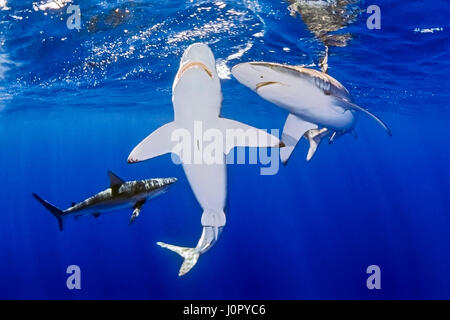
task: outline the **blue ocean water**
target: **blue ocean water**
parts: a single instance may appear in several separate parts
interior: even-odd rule
[[[449,195],[450,185],[449,110],[450,10],[447,1],[359,1],[352,5],[357,14],[333,33],[352,34],[346,45],[329,47],[329,73],[349,89],[354,102],[369,109],[389,125],[394,135],[391,139],[370,119],[360,116],[357,123],[358,140],[347,134],[331,145],[322,144],[312,162],[305,162],[307,147],[303,140],[286,166],[281,166],[277,175],[260,176],[260,165],[228,165],[227,225],[217,244],[201,258],[194,270],[179,279],[180,257],[154,244],[158,241],[193,247],[201,234],[201,211],[181,167],[172,163],[168,154],[139,164],[127,165],[126,158],[134,146],[151,132],[172,119],[171,88],[182,52],[193,42],[207,42],[216,56],[223,92],[222,115],[262,128],[282,128],[287,112],[263,100],[230,76],[229,69],[239,62],[261,60],[316,67],[325,49],[323,41],[309,29],[307,13],[293,15],[288,8],[292,3],[284,0],[198,1],[79,1],[71,2],[80,6],[82,22],[80,31],[68,29],[66,8],[41,10],[31,1],[9,1],[0,13],[0,299],[335,299],[450,298],[450,222]],[[128,180],[175,176],[180,180],[170,191],[146,204],[135,224],[128,226],[130,210],[67,222],[63,233],[58,230],[56,221],[30,194],[36,192],[62,209],[107,187],[107,169]],[[82,290],[66,289],[66,267],[74,264],[81,267]],[[381,30],[367,29],[365,8],[376,3],[381,9]],[[366,267],[377,264],[381,270],[381,290],[366,289]]]

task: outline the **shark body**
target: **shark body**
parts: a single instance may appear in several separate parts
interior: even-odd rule
[[[116,211],[126,208],[133,208],[133,212],[129,223],[133,223],[138,216],[142,207],[146,201],[159,195],[167,191],[168,187],[178,180],[175,178],[161,178],[131,181],[124,181],[109,170],[110,187],[78,203],[73,203],[72,206],[64,210],[59,209],[34,193],[33,194],[34,198],[38,201],[54,215],[58,221],[60,230],[63,231],[63,220],[69,217],[78,218],[81,216],[91,215],[97,218],[104,213]]]
[[[263,98],[290,112],[283,128],[282,140],[287,147],[280,149],[280,156],[283,163],[287,162],[299,140],[304,136],[310,143],[307,160],[311,159],[322,139],[329,136],[331,142],[345,133],[349,132],[354,133],[354,129],[357,111],[372,117],[391,137],[391,132],[387,125],[374,115],[365,109],[353,103],[347,89],[338,81],[326,73],[312,69],[269,62],[248,62],[236,65],[232,69],[233,76],[242,84],[250,88]]]
[[[160,246],[175,252],[182,256],[184,260],[179,272],[180,276],[184,275],[194,267],[201,255],[211,248],[217,241],[226,223],[225,209],[227,190],[227,173],[225,156],[233,147],[280,147],[280,140],[266,132],[237,121],[221,117],[222,95],[219,77],[217,73],[214,55],[209,47],[202,43],[195,43],[186,49],[181,59],[179,68],[172,87],[172,99],[174,114],[174,120],[157,129],[135,147],[129,155],[128,162],[132,163],[146,160],[167,153],[175,154],[180,157],[184,171],[195,196],[203,210],[201,222],[203,228],[201,237],[196,247],[181,247],[159,242]],[[260,138],[256,141],[242,140],[226,141],[220,151],[219,161],[210,163],[189,161],[181,152],[174,137],[177,133],[185,132],[196,141],[190,141],[189,155],[198,151],[209,142],[195,137],[196,124],[200,124],[206,130],[213,130],[223,137],[227,136],[227,130],[239,130],[244,133],[254,129]]]

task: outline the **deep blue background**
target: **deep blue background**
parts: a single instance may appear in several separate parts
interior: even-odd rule
[[[449,8],[446,0],[420,1],[379,1],[359,3],[361,8],[377,3],[382,9],[382,30],[367,30],[365,12],[343,31],[354,35],[347,47],[330,49],[329,72],[349,89],[355,102],[380,116],[394,131],[391,139],[371,120],[360,116],[357,141],[348,135],[329,146],[324,142],[311,163],[304,162],[307,147],[304,141],[298,146],[288,164],[274,176],[260,176],[260,165],[228,165],[227,225],[217,245],[200,259],[198,264],[185,278],[176,277],[182,259],[154,244],[159,241],[188,246],[195,245],[200,235],[200,208],[191,191],[181,167],[171,163],[169,154],[141,164],[129,165],[125,161],[133,146],[155,129],[172,119],[171,86],[183,49],[197,40],[209,43],[222,67],[254,59],[302,65],[316,64],[324,47],[306,28],[299,16],[290,17],[287,2],[278,0],[215,1],[170,1],[102,2],[95,4],[80,0],[83,24],[81,32],[65,28],[66,10],[34,12],[31,1],[9,1],[10,10],[0,11],[0,152],[0,298],[45,298],[92,299],[101,298],[206,299],[393,298],[450,298],[449,121]],[[128,180],[156,177],[177,176],[180,181],[166,194],[146,204],[136,224],[127,226],[131,210],[66,223],[66,231],[59,233],[55,219],[30,196],[34,191],[61,208],[106,188],[108,168]],[[223,79],[223,115],[263,128],[282,128],[287,113],[265,101],[233,79]],[[82,291],[67,291],[65,270],[70,263],[82,267]],[[369,291],[366,287],[366,267],[372,264],[381,266],[383,290]],[[123,23],[113,27],[106,17],[115,7],[131,11]],[[88,32],[87,23],[96,14],[101,22],[96,32]],[[429,28],[443,28],[434,32],[422,32]]]

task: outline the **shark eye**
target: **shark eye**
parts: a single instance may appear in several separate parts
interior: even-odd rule
[[[263,78],[262,74],[260,77],[261,78]]]

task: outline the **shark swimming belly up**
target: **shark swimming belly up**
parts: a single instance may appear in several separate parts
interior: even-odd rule
[[[164,125],[152,133],[134,148],[127,159],[130,163],[147,160],[168,153],[176,154],[180,159],[185,173],[192,190],[203,211],[201,218],[201,222],[203,230],[197,246],[193,248],[176,246],[160,242],[158,245],[178,253],[184,260],[179,272],[180,276],[184,275],[194,267],[200,256],[212,247],[216,242],[226,223],[225,207],[227,188],[227,176],[225,158],[226,154],[234,147],[280,147],[280,140],[264,131],[233,120],[220,117],[222,98],[220,81],[217,73],[214,56],[210,48],[206,44],[196,43],[186,49],[181,59],[179,68],[172,87],[172,98],[174,114],[174,120]],[[174,136],[181,132],[187,133],[193,139],[189,153],[199,151],[207,142],[202,139],[196,138],[195,131],[199,124],[206,130],[211,129],[225,137],[227,130],[241,130],[245,133],[249,130],[255,130],[260,138],[256,141],[243,140],[225,141],[219,155],[219,161],[208,163],[204,161],[196,162],[184,154]]]
[[[282,140],[286,146],[280,150],[280,156],[283,163],[287,163],[297,143],[303,136],[308,139],[310,146],[307,156],[307,162],[313,157],[322,138],[329,136],[331,143],[336,138],[348,132],[354,133],[355,117],[357,112],[361,112],[371,117],[391,136],[391,131],[380,119],[365,109],[353,103],[347,90],[341,83],[326,73],[317,70],[300,67],[268,62],[250,62],[238,64],[232,68],[232,74],[240,83],[250,88],[263,98],[290,112],[283,128]]]

